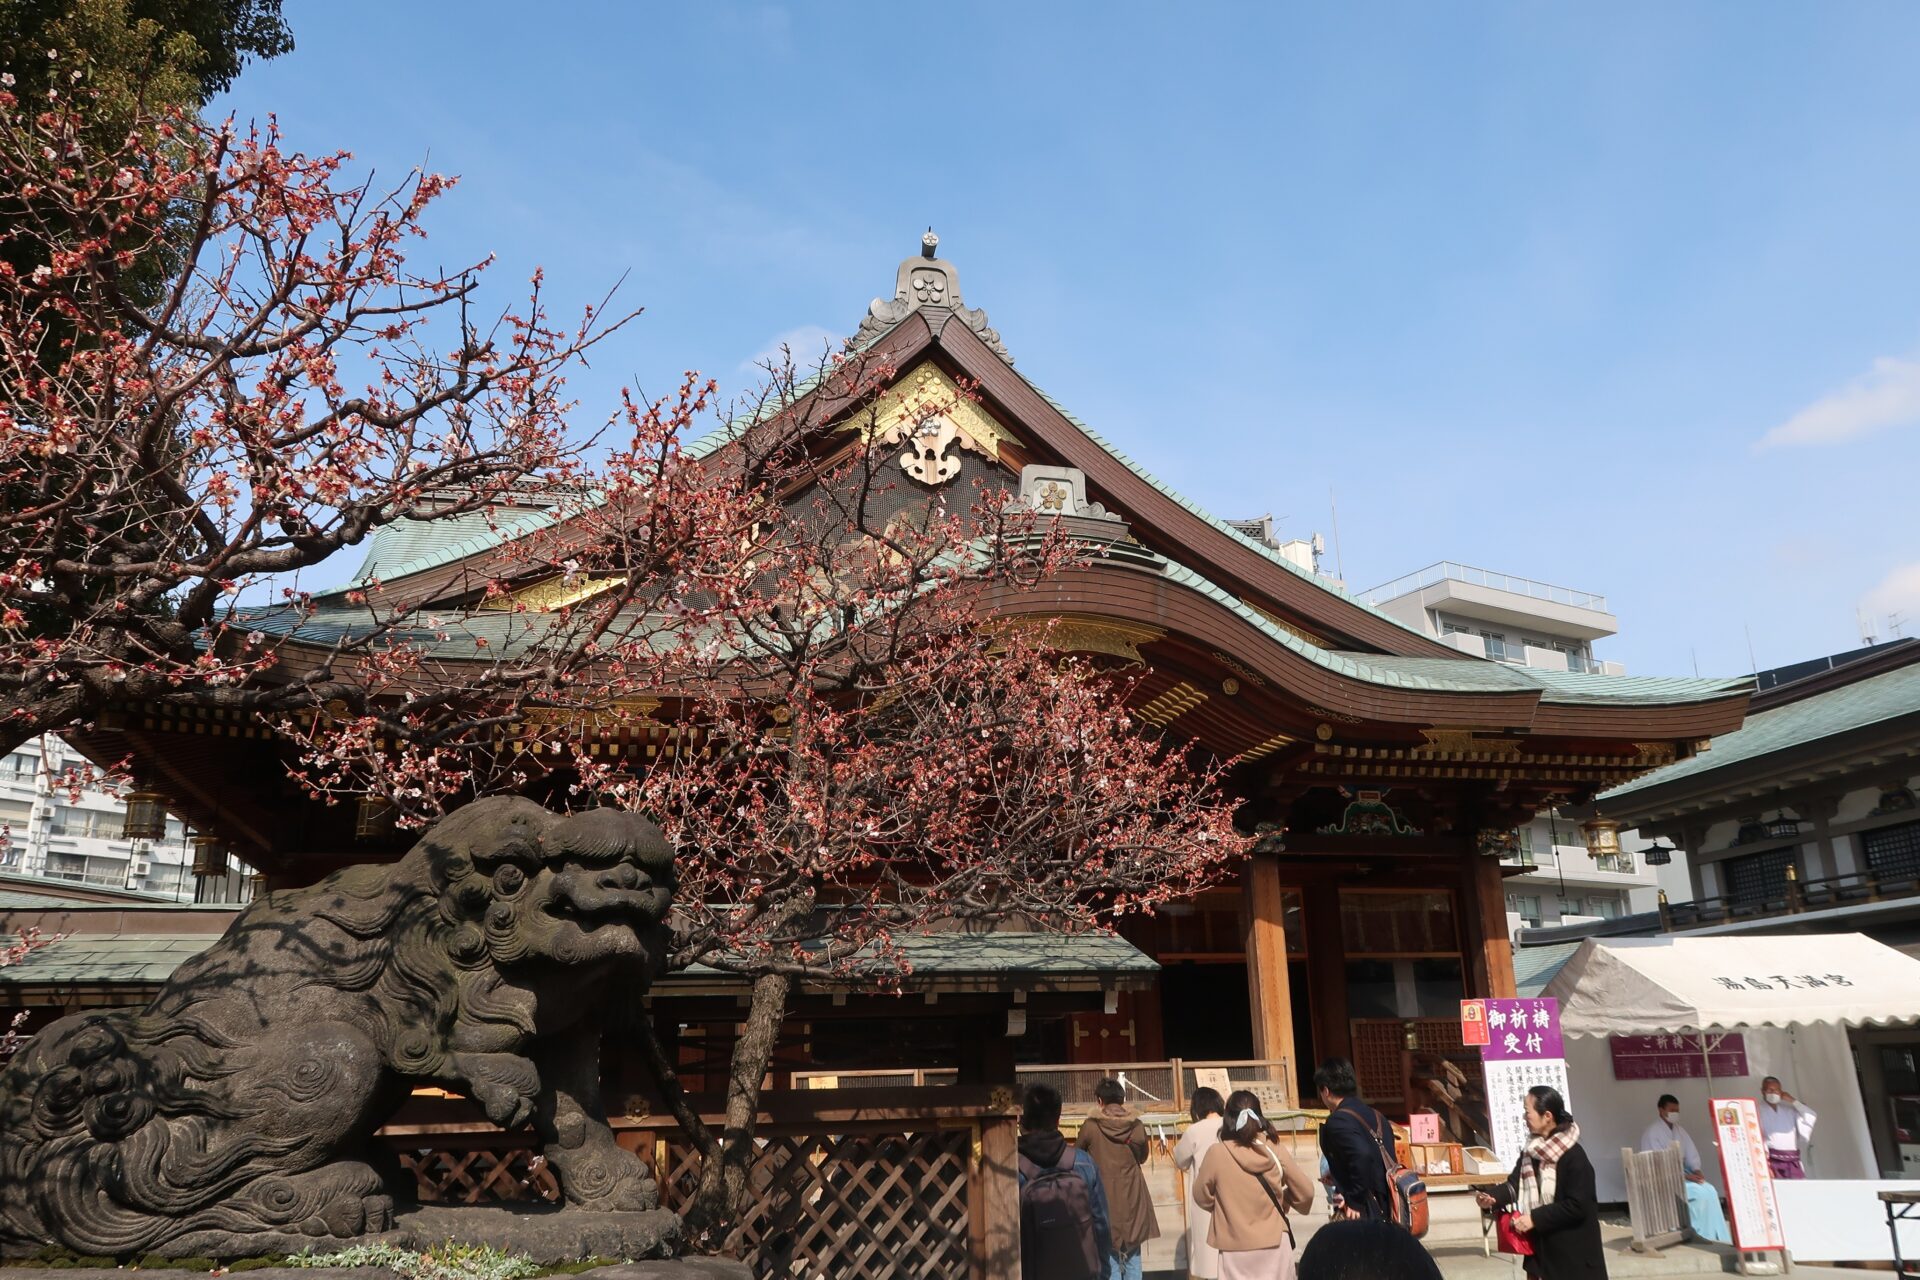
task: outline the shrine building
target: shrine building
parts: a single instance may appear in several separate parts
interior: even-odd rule
[[[1353,1057],[1367,1097],[1393,1113],[1409,1110],[1408,1055],[1457,1053],[1461,998],[1515,994],[1501,865],[1517,826],[1701,751],[1743,723],[1749,682],[1543,670],[1473,656],[1368,604],[1169,488],[1037,386],[981,312],[965,302],[958,273],[930,236],[861,323],[855,340],[897,369],[898,386],[951,393],[963,383],[978,390],[898,462],[910,491],[969,491],[981,479],[1096,534],[1111,550],[1013,606],[1057,619],[1060,643],[1139,676],[1132,710],[1159,733],[1233,764],[1229,779],[1257,845],[1234,883],[1127,925],[1123,939],[994,934],[983,952],[927,939],[908,994],[880,999],[808,988],[780,1057],[782,1070],[819,1077],[890,1071],[925,1080],[1004,1077],[1010,1065],[1156,1063],[1172,1059],[1273,1062],[1291,1092],[1324,1056]],[[289,782],[271,730],[242,720],[128,705],[73,740],[98,762],[126,759],[167,809],[262,871],[268,888],[305,884],[348,862],[397,857],[407,835],[357,827],[355,806],[313,803]],[[356,585],[428,600],[475,580],[475,567],[544,518],[536,510],[491,529],[480,518],[388,526],[372,537]],[[723,975],[690,974],[663,981],[651,999],[673,1004],[687,1063],[704,1024],[730,1024],[739,1002]],[[164,972],[164,959],[115,986],[106,955],[96,984],[82,968],[58,971],[80,1003],[131,1003]],[[297,647],[354,616],[343,589],[318,598],[319,611],[287,643]],[[618,744],[639,758],[673,746],[663,733]],[[113,930],[82,925],[77,941],[98,948]],[[208,935],[218,926],[139,925]],[[1602,847],[1612,832],[1600,822],[1588,834]]]

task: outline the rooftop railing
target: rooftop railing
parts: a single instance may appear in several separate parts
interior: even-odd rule
[[[1607,612],[1607,602],[1603,596],[1452,562],[1440,562],[1363,593],[1362,597],[1367,603],[1376,604],[1446,581],[1454,581],[1508,592],[1554,603],[1602,612]]]

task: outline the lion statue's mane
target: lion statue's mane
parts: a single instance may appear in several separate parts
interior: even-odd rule
[[[598,1099],[599,1015],[606,994],[636,1001],[661,961],[672,888],[671,853],[657,827],[636,815],[605,809],[560,817],[524,799],[487,799],[467,805],[432,827],[399,863],[349,867],[308,888],[269,893],[251,904],[212,948],[180,967],[146,1010],[73,1014],[34,1036],[0,1078],[0,1250],[16,1254],[58,1243],[84,1254],[236,1254],[297,1248],[318,1238],[350,1237],[386,1229],[393,1209],[387,1179],[369,1161],[370,1137],[414,1087],[433,1084],[472,1098],[503,1128],[533,1123],[568,1202],[596,1209],[654,1209],[658,1198],[650,1170],[613,1141]]]

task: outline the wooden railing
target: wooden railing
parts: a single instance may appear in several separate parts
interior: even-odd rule
[[[1018,1280],[1017,1107],[1009,1087],[950,1086],[936,1089],[876,1089],[769,1094],[757,1126],[755,1159],[749,1177],[756,1201],[723,1241],[714,1242],[720,1252],[749,1261],[755,1274],[881,1280],[933,1277]],[[465,1103],[432,1106],[416,1101],[379,1135],[415,1181],[410,1191],[424,1202],[554,1201],[560,1193],[529,1132],[508,1133],[473,1119]],[[676,1125],[664,1118],[628,1116],[612,1122],[619,1142],[654,1165],[665,1208],[682,1208],[699,1180],[700,1155]]]
[[[1295,1082],[1288,1059],[1198,1060],[1175,1058],[1157,1061],[1033,1064],[1016,1067],[1016,1082],[1021,1086],[1043,1082],[1057,1087],[1068,1110],[1093,1104],[1093,1088],[1104,1078],[1124,1078],[1129,1104],[1143,1111],[1185,1114],[1194,1090],[1204,1081],[1226,1080],[1230,1089],[1248,1088],[1261,1097],[1264,1108],[1277,1113],[1299,1105]],[[894,1086],[951,1086],[959,1073],[949,1068],[903,1068],[843,1071],[807,1070],[789,1072],[788,1081],[793,1090],[863,1089]]]
[[[1920,876],[1866,872],[1805,881],[1789,874],[1775,890],[1759,896],[1718,895],[1680,903],[1661,902],[1659,911],[1663,933],[1817,910],[1907,898],[1920,894]]]

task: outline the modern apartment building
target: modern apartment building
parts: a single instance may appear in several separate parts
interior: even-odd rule
[[[125,808],[120,788],[109,785],[72,786],[72,779],[92,773],[88,760],[55,735],[45,735],[0,758],[0,873],[149,894],[184,901],[233,902],[251,895],[250,868],[230,862],[224,875],[198,878],[193,875],[193,845],[179,819],[167,817],[164,836],[154,840],[121,839]]]
[[[1402,623],[1464,652],[1516,666],[1605,677],[1625,674],[1624,665],[1594,657],[1593,644],[1617,633],[1617,621],[1604,596],[1444,560],[1361,594],[1361,598]],[[1662,870],[1645,859],[1648,842],[1631,832],[1623,834],[1619,853],[1589,853],[1579,822],[1545,812],[1519,831],[1519,848],[1506,864],[1525,868],[1505,881],[1510,930],[1615,918],[1656,907]],[[1674,879],[1670,897],[1684,881],[1684,875]]]
[[[1617,633],[1617,621],[1603,596],[1444,560],[1361,594],[1363,599],[1401,622],[1462,651],[1524,667],[1601,675],[1624,675],[1624,665],[1594,659],[1591,643]]]

